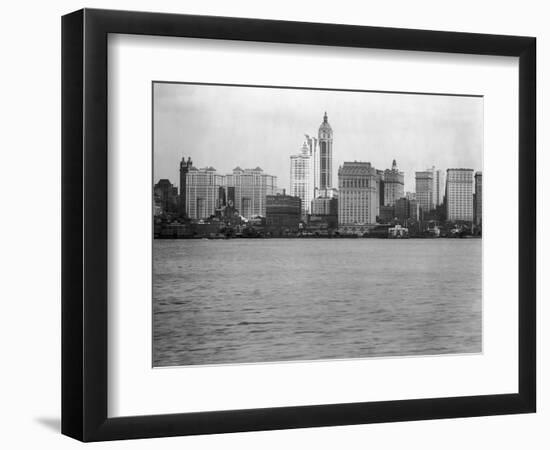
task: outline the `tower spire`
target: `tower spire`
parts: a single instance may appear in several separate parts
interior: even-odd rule
[[[328,122],[328,118],[326,110],[324,114],[323,122],[326,123]]]

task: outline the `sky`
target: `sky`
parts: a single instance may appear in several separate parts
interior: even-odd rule
[[[399,170],[405,171],[405,191],[414,192],[414,173],[433,166],[444,171],[448,168],[462,167],[482,171],[483,151],[483,98],[479,97],[349,91],[341,91],[163,83],[155,83],[153,87],[153,123],[154,181],[166,177],[177,186],[179,182],[179,161],[190,156],[195,167],[213,166],[221,174],[230,173],[234,167],[253,168],[259,166],[268,174],[277,176],[277,187],[289,189],[290,156],[300,151],[306,133],[316,137],[325,111],[333,131],[333,185],[337,187],[337,169],[345,161],[368,161],[377,169],[391,168],[392,160],[396,159]]]

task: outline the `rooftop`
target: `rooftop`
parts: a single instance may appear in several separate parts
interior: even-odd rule
[[[339,177],[341,175],[351,176],[356,175],[377,175],[376,169],[372,166],[370,162],[362,162],[354,161],[352,162],[344,162],[342,166],[339,167],[338,173]]]

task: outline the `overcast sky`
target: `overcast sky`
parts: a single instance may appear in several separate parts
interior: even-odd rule
[[[326,110],[333,130],[333,185],[337,188],[337,169],[345,161],[369,161],[379,170],[391,167],[392,160],[396,158],[399,169],[405,172],[405,191],[414,191],[414,172],[434,166],[443,170],[454,167],[461,167],[482,170],[483,135],[483,98],[469,97],[293,89],[154,83],[154,179],[167,178],[174,184],[179,185],[179,160],[190,155],[196,167],[213,166],[222,174],[229,173],[234,167],[253,168],[260,166],[266,173],[278,176],[278,187],[288,189],[290,165],[289,156],[298,153],[303,143],[305,133],[316,136]]]

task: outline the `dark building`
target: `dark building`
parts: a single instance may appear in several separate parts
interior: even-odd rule
[[[174,213],[177,211],[177,207],[178,191],[177,187],[173,186],[171,182],[167,179],[160,179],[158,183],[154,185],[154,196],[160,206],[162,214]]]
[[[268,230],[277,233],[281,233],[287,231],[296,231],[298,230],[301,218],[301,200],[299,197],[291,196],[284,194],[279,194],[275,195],[266,195],[266,225]]]
[[[384,171],[382,170],[377,169],[376,171],[379,177],[378,184],[379,200],[379,204],[380,206],[385,205],[385,184]]]
[[[387,206],[381,205],[379,208],[379,217],[378,222],[383,224],[387,224],[391,222],[395,217],[395,211],[394,206]]]
[[[311,210],[311,214],[321,216],[328,215],[332,215],[337,216],[338,210],[338,199],[335,197],[318,197],[312,200]]]
[[[186,208],[187,186],[187,174],[192,166],[192,161],[189,156],[186,162],[183,156],[180,165],[180,189],[179,208],[179,213],[182,217],[186,216]]]
[[[230,186],[226,187],[226,193],[227,205],[231,207],[235,207],[235,187],[233,186]]]
[[[218,189],[218,207],[222,207],[226,206],[226,195],[225,188],[222,186],[221,185]]]
[[[234,205],[235,205],[234,199],[235,189],[234,187],[226,187],[220,186],[218,189],[218,206],[215,215],[225,223],[231,224],[240,223],[240,217]]]
[[[420,206],[418,201],[416,200],[403,197],[395,201],[395,216],[400,223],[404,226],[407,226],[408,221],[420,222],[422,219],[422,214]]]
[[[482,173],[483,172],[479,171],[475,173],[474,180],[475,191],[474,196],[474,206],[473,210],[474,214],[474,224],[478,227],[482,227]]]
[[[311,201],[311,214],[309,217],[308,228],[316,229],[320,227],[328,229],[336,229],[338,225],[338,201],[337,197],[317,197]]]

